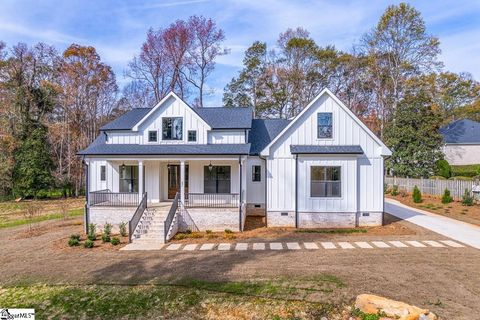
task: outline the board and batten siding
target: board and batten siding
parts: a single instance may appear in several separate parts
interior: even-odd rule
[[[246,202],[249,204],[265,204],[265,162],[258,157],[248,157],[248,158],[245,164],[246,180]],[[256,165],[261,166],[261,181],[252,181],[253,166]]]
[[[328,94],[324,94],[313,103],[291,127],[272,144],[267,160],[267,212],[282,212],[290,214],[295,211],[295,156],[290,153],[290,145],[360,145],[364,152],[363,156],[351,156],[350,160],[341,159],[333,160],[332,156],[313,155],[311,156],[299,155],[299,166],[298,170],[299,184],[299,209],[314,212],[369,212],[383,212],[383,167],[382,146],[365,130],[333,99]],[[309,166],[313,163],[325,163],[342,166],[342,200],[326,199],[310,199],[309,188]],[[333,134],[332,139],[317,139],[317,116],[319,112],[332,112]]]
[[[245,143],[245,131],[243,130],[216,130],[208,132],[208,143],[211,144],[236,144]]]
[[[127,132],[115,131],[111,131],[107,133],[108,140],[107,138],[106,144],[141,144],[143,139],[143,137],[137,132]]]

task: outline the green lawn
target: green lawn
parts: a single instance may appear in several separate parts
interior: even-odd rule
[[[48,318],[94,319],[177,318],[199,319],[208,318],[243,318],[276,319],[316,319],[338,313],[343,306],[336,306],[331,303],[318,302],[318,293],[327,297],[335,290],[344,286],[341,280],[332,275],[320,275],[308,279],[291,281],[287,279],[281,279],[269,281],[229,282],[210,282],[199,280],[183,280],[174,284],[140,285],[81,285],[77,286],[65,285],[54,286],[42,285],[10,287],[0,288],[0,305],[11,308],[35,308],[38,319]],[[317,299],[309,299],[313,293]]]
[[[16,219],[11,220],[3,219],[0,220],[0,229],[5,228],[23,225],[30,223],[35,223],[43,221],[59,219],[63,219],[63,214],[59,213],[54,213],[50,214],[39,215],[34,217],[30,220],[23,217]],[[68,217],[77,217],[83,215],[83,209],[74,209],[68,211]]]

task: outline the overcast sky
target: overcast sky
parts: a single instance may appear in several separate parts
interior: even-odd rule
[[[60,52],[72,43],[95,46],[103,61],[112,66],[117,76],[118,83],[122,86],[129,80],[122,76],[128,62],[138,52],[149,28],[164,27],[176,19],[185,19],[194,14],[213,18],[226,34],[225,46],[231,50],[231,54],[219,58],[216,70],[207,83],[215,93],[206,100],[208,106],[218,106],[221,102],[223,87],[240,71],[244,50],[255,40],[265,41],[270,45],[274,45],[279,33],[300,26],[308,30],[319,46],[333,45],[342,50],[349,50],[361,35],[373,27],[388,5],[399,1],[368,0],[358,1],[339,0],[321,1],[302,1],[246,0],[242,1],[212,0],[117,1],[96,0],[60,1],[42,0],[38,1],[0,0],[0,39],[10,46],[19,42],[32,44],[40,41],[55,45]],[[445,64],[445,69],[456,72],[466,71],[472,73],[476,79],[480,80],[480,0],[464,1],[409,1],[421,12],[426,23],[428,32],[440,38],[442,52],[441,59]]]

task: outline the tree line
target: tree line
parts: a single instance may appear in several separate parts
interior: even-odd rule
[[[149,29],[139,52],[128,64],[122,75],[131,81],[120,90],[113,69],[103,61],[94,47],[73,44],[60,53],[52,46],[42,43],[31,46],[21,43],[8,47],[0,41],[0,194],[27,197],[55,187],[62,189],[65,195],[78,195],[83,189],[83,169],[81,159],[75,154],[94,140],[101,126],[131,108],[151,107],[172,90],[196,107],[204,107],[204,97],[212,93],[207,86],[219,56],[228,54],[228,49],[224,48],[225,32],[211,19],[200,16],[193,16],[185,20],[178,20],[165,27]],[[349,51],[341,51],[330,45],[320,47],[304,28],[289,29],[279,35],[276,45],[272,47],[261,41],[255,41],[245,52],[242,70],[224,87],[223,104],[228,107],[250,107],[258,118],[293,118],[326,86],[332,91],[393,150],[393,156],[387,160],[386,167],[398,175],[427,176],[435,172],[435,162],[443,158],[441,150],[442,139],[437,130],[454,118],[469,118],[480,121],[480,85],[470,74],[445,71],[440,56],[440,40],[428,33],[420,12],[410,5],[402,3],[388,7],[375,26],[358,40]]]

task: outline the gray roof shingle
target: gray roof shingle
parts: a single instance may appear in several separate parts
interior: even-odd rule
[[[250,155],[258,155],[279,133],[289,124],[290,120],[282,119],[253,119],[249,136],[249,141],[251,144]]]
[[[214,129],[248,129],[251,127],[252,117],[252,111],[248,108],[230,108],[221,107],[217,108],[192,108],[200,117]],[[113,130],[131,130],[137,122],[141,120],[152,108],[136,108],[127,112],[121,116],[100,128],[100,130],[106,131]]]
[[[78,153],[80,155],[248,155],[250,148],[250,144],[209,144],[205,145],[195,144],[175,144],[151,145],[129,144],[106,144],[104,134],[100,134],[90,146]]]
[[[472,120],[466,119],[462,119],[454,121],[448,125],[441,128],[440,132],[443,136],[445,143],[450,144],[480,144],[480,123]]]
[[[358,145],[333,145],[329,146],[309,145],[290,145],[290,150],[292,154],[364,154],[363,149]]]

